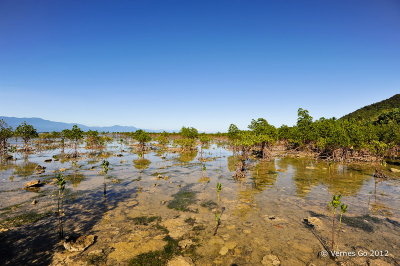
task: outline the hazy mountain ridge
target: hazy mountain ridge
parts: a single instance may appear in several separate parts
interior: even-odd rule
[[[64,129],[71,129],[74,124],[78,125],[83,131],[93,130],[109,132],[129,132],[138,130],[139,128],[132,126],[123,126],[117,125],[100,127],[102,126],[87,126],[82,124],[72,123],[57,122],[34,117],[30,118],[24,118],[12,117],[0,116],[0,119],[4,120],[6,123],[14,129],[20,124],[25,121],[29,124],[33,125],[37,130],[39,132],[43,132],[60,131]],[[160,132],[163,130],[159,130],[143,129],[150,132]]]
[[[377,118],[382,112],[392,110],[396,108],[400,108],[400,94],[397,94],[387,99],[365,106],[357,110],[342,117],[341,119],[346,119],[367,120],[373,120]]]

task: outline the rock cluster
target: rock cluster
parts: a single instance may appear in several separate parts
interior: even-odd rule
[[[75,239],[67,239],[63,244],[65,249],[72,252],[77,251],[83,251],[95,242],[95,236],[93,235],[88,235],[84,236],[81,236]]]

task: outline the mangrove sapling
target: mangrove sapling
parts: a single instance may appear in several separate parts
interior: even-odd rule
[[[338,234],[337,238],[337,242],[339,242],[339,235],[341,230],[342,222],[342,218],[343,214],[347,212],[348,205],[344,204],[341,204],[340,207],[340,211],[339,226]]]
[[[63,174],[59,173],[56,176],[56,181],[58,189],[58,202],[57,206],[58,220],[58,227],[59,237],[62,239],[64,236],[63,225],[63,221],[62,217],[64,216],[63,203],[64,193],[66,181],[65,180]]]
[[[222,207],[221,210],[221,212],[217,211],[219,212],[215,213],[215,223],[216,221],[215,229],[213,235],[215,236],[217,233],[218,229],[221,224],[221,217],[225,209],[225,207]]]
[[[220,193],[222,190],[222,184],[218,182],[216,186],[217,195],[217,199],[219,203],[220,201]]]
[[[123,152],[123,147],[124,141],[121,137],[118,141],[118,142],[120,145],[120,152]]]
[[[103,196],[106,197],[107,192],[106,181],[106,177],[109,170],[109,162],[107,160],[103,160],[102,164],[101,164],[103,171],[102,171],[104,175],[103,178],[104,189],[103,192]]]
[[[217,198],[218,205],[217,212],[215,214],[215,218],[216,224],[213,236],[217,234],[218,227],[220,226],[221,222],[221,216],[223,212],[226,209],[223,207],[222,206],[221,211],[219,211],[220,207],[220,193],[222,190],[222,185],[219,181],[216,186]]]
[[[332,210],[332,231],[331,248],[333,251],[334,247],[334,240],[335,226],[335,222],[337,213],[337,209],[341,204],[341,200],[340,202],[341,196],[342,195],[334,195],[331,202],[330,201],[329,206],[331,206]]]

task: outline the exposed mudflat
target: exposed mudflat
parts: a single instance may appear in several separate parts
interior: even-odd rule
[[[26,156],[17,155],[17,160],[1,164],[0,172],[0,264],[107,265],[330,265],[341,263],[345,265],[395,265],[400,263],[400,173],[390,172],[392,178],[379,180],[373,177],[374,167],[367,164],[341,165],[300,158],[275,158],[268,161],[249,160],[245,178],[234,179],[235,158],[231,151],[225,147],[214,144],[201,151],[180,153],[156,148],[144,154],[144,159],[129,149],[113,143],[106,150],[93,152],[82,148],[78,160],[62,158],[60,150],[45,149]],[[94,235],[96,240],[79,251],[67,251],[58,236],[57,187],[54,181],[55,174],[61,170],[67,182],[64,199],[64,213],[62,226],[66,236],[71,237]],[[333,194],[341,194],[343,203],[348,204],[348,211],[343,216],[340,231],[336,220],[334,251],[345,252],[333,259],[320,252],[331,248],[332,224],[332,212],[327,206]],[[101,162],[105,159],[111,163],[107,176],[101,173]],[[40,179],[42,186],[24,189],[26,182]],[[216,187],[217,183],[222,183],[222,190],[218,193]],[[387,169],[398,169],[397,165],[387,165]],[[47,167],[42,174],[37,165]],[[308,218],[309,226],[304,223],[304,218]]]

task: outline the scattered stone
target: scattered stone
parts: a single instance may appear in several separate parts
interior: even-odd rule
[[[177,256],[168,261],[167,266],[190,266],[195,265],[192,260],[191,258],[187,257],[179,256]]]
[[[115,156],[120,157],[124,156],[122,155],[124,154],[118,154]]]
[[[46,162],[49,163],[47,162],[52,162],[52,159],[47,159],[43,161]]]
[[[42,185],[43,184],[41,184],[39,179],[35,180],[33,180],[29,182],[25,183],[25,188],[36,187],[38,187]]]
[[[400,173],[400,169],[394,168],[390,168],[390,171],[396,173]]]
[[[163,200],[159,203],[161,203],[161,205],[165,205],[167,202],[168,201]]]
[[[161,180],[161,179],[168,180],[171,178],[168,176],[164,176],[160,174],[158,174],[156,178],[156,179]]]
[[[222,235],[222,237],[225,241],[229,239],[230,237],[230,235],[229,234],[226,234]]]
[[[390,177],[386,175],[383,173],[383,171],[376,169],[375,168],[375,173],[372,175],[377,178],[386,179]]]
[[[314,170],[316,169],[316,167],[310,166],[308,166],[304,167],[307,169]]]
[[[133,207],[138,205],[138,201],[134,200],[131,200],[127,202],[126,205],[128,207]]]
[[[225,246],[223,246],[219,252],[219,254],[223,256],[227,254],[229,251],[229,249]]]
[[[225,241],[219,237],[217,236],[215,236],[211,238],[208,243],[210,244],[208,245],[223,245]]]
[[[31,203],[32,205],[36,205],[37,204],[37,200],[35,198]]]
[[[225,244],[220,250],[219,254],[223,256],[227,254],[229,251],[230,250],[234,249],[237,245],[237,242],[231,241],[226,242]]]
[[[35,169],[36,174],[41,174],[45,172],[46,167],[39,165],[37,165]]]
[[[315,228],[321,228],[323,224],[321,220],[319,218],[315,217],[308,217],[303,219],[303,223],[310,227]]]
[[[179,241],[178,245],[183,249],[193,245],[194,244],[192,240],[190,239],[187,239]]]
[[[81,236],[75,239],[67,239],[63,244],[65,249],[71,252],[78,251],[83,251],[90,246],[95,242],[95,235],[88,235],[84,236]]]
[[[245,226],[249,226],[249,227],[253,226],[253,223],[249,221],[247,221],[243,222],[244,227]]]
[[[263,257],[262,262],[261,260],[262,265],[269,265],[267,266],[271,265],[275,266],[280,265],[280,261],[278,257],[274,255],[270,254],[271,255],[267,255]]]
[[[59,172],[63,172],[66,171],[66,168],[61,168],[60,167]]]

